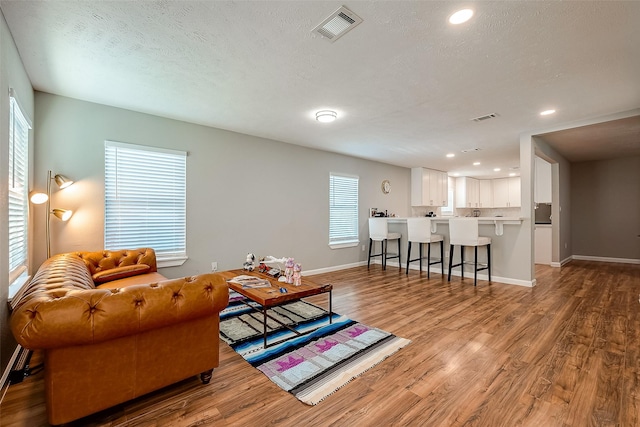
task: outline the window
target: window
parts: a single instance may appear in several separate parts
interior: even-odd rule
[[[28,253],[28,154],[30,123],[22,112],[12,89],[10,89],[9,151],[8,202],[9,260],[9,299],[13,296],[27,279]]]
[[[186,248],[186,152],[149,147],[110,141],[105,141],[105,249],[116,249],[150,247],[155,250],[159,267],[181,265],[187,259]]]
[[[330,176],[330,206],[329,245],[333,248],[356,246],[359,244],[358,221],[358,177],[331,173]]]

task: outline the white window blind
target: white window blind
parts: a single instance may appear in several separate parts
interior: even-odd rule
[[[9,256],[9,283],[11,284],[18,278],[26,274],[28,261],[28,145],[30,124],[22,112],[11,90],[10,95],[9,148],[8,206]]]
[[[150,247],[154,249],[160,266],[180,265],[163,263],[161,261],[186,260],[186,152],[148,147],[110,141],[105,141],[105,249],[116,249]]]
[[[352,246],[358,244],[359,240],[358,225],[358,177],[330,173],[330,210],[329,245],[343,245]]]

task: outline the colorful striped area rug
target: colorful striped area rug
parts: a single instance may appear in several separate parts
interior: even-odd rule
[[[379,329],[368,326],[334,313],[332,323],[328,322],[328,314],[324,309],[303,301],[286,304],[269,312],[298,331],[305,332],[316,329],[306,335],[298,336],[274,322],[269,323],[268,341],[270,346],[264,350],[262,330],[262,314],[249,308],[232,294],[229,307],[221,313],[220,337],[254,367],[258,369],[277,385],[306,404],[315,405],[355,378],[378,364],[411,342]],[[285,340],[284,342],[271,346],[272,342]]]

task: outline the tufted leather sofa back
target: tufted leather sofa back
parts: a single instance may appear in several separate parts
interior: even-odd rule
[[[74,252],[74,254],[84,261],[91,275],[98,273],[105,270],[139,264],[145,264],[150,266],[149,272],[153,272],[157,271],[155,251],[150,248],[141,248],[132,250],[125,250],[90,252],[86,251]]]

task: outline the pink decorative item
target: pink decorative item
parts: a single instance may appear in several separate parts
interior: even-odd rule
[[[301,281],[301,264],[297,262],[294,266],[293,271],[293,282],[294,286],[299,286],[302,284]]]
[[[294,258],[288,258],[286,262],[285,263],[285,273],[286,283],[291,284],[293,283],[294,267]]]

